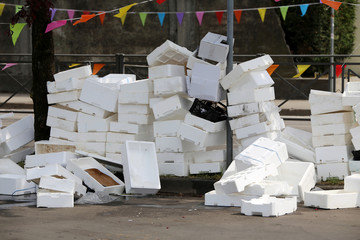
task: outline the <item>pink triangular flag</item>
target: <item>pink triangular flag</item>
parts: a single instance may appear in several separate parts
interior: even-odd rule
[[[68,10],[67,12],[70,20],[72,24],[72,22],[74,17],[75,11],[73,10]]]
[[[16,63],[7,63],[2,69],[1,71],[3,71],[8,68],[14,66],[18,64]]]
[[[55,21],[48,24],[46,29],[45,32],[46,33],[51,31],[57,28],[64,26],[66,24],[67,20],[58,20],[60,21]]]
[[[202,24],[203,14],[204,16],[204,11],[198,11],[197,13],[196,11],[196,16],[198,20],[200,26]]]
[[[176,15],[180,26],[182,23],[182,21],[184,16],[184,12],[180,12],[176,13]]]

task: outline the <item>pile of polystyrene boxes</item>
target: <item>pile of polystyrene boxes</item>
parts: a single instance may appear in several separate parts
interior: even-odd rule
[[[331,177],[335,177],[341,179],[349,175],[349,171],[348,162],[353,158],[351,153],[352,147],[350,131],[354,123],[354,114],[350,106],[343,106],[343,97],[341,93],[337,93],[315,90],[311,90],[309,98],[311,113],[312,141],[315,149],[318,181],[322,180],[325,181]]]
[[[313,163],[297,162],[289,162],[287,149],[284,143],[275,141],[268,138],[260,137],[241,152],[235,158],[220,180],[214,184],[215,190],[205,194],[205,205],[214,206],[236,206],[241,207],[241,212],[246,215],[279,216],[286,214],[291,213],[297,209],[297,202],[303,200],[305,191],[309,191],[315,186],[316,180],[315,168]],[[281,196],[285,196],[285,198],[277,198]]]

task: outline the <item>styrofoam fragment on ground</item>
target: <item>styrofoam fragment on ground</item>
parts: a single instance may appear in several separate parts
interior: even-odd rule
[[[158,192],[161,188],[159,174],[155,145],[153,142],[135,141],[126,141],[122,152],[123,158],[123,169],[125,184],[125,188],[127,193],[154,194]]]
[[[241,128],[255,124],[260,123],[260,118],[259,114],[253,114],[249,115],[233,119],[229,121],[231,129],[232,130],[240,129]]]
[[[316,168],[317,168],[317,180],[320,181],[325,181],[329,178],[337,178],[341,180],[345,178],[345,177],[349,175],[349,170],[348,163],[327,163],[325,164],[318,164]]]
[[[360,161],[356,160],[349,160],[348,164],[349,166],[349,171],[353,174],[360,173]]]
[[[226,121],[212,122],[208,120],[198,117],[190,113],[187,113],[184,120],[184,123],[192,126],[197,127],[207,132],[217,132],[225,130],[226,126]]]
[[[310,116],[311,120],[311,123],[312,127],[320,125],[335,124],[353,123],[354,121],[354,112],[350,111],[352,112],[344,112],[332,113],[316,115],[312,115]]]
[[[0,143],[10,139],[18,135],[20,135],[25,131],[29,129],[32,130],[34,129],[34,119],[33,117],[29,115],[21,119],[2,129],[0,129]]]
[[[274,196],[291,195],[292,193],[292,186],[289,185],[286,181],[274,180],[269,180],[265,179],[261,181],[260,182],[252,183],[245,187],[244,191],[241,192],[241,194],[254,196],[258,196],[269,195]]]
[[[177,136],[178,128],[179,130],[180,124],[183,122],[180,120],[166,120],[164,121],[154,121],[153,123],[154,137],[173,137]]]
[[[152,114],[151,110],[148,104],[118,104],[118,114]]]
[[[353,174],[355,175],[347,176],[344,179],[344,191],[351,192],[358,192],[360,195],[360,174]]]
[[[74,101],[79,100],[80,96],[80,90],[76,90],[72,91],[62,92],[57,93],[47,94],[47,96],[48,104],[52,104],[66,102]]]
[[[0,194],[9,195],[20,195],[34,193],[36,192],[36,185],[32,182],[28,182],[27,183],[25,174],[7,174],[9,173],[4,174],[0,173]]]
[[[73,121],[73,122],[77,121],[78,111],[75,111],[69,108],[67,108],[61,105],[56,105],[52,106],[49,106],[48,111],[48,116],[65,120],[69,121]]]
[[[343,146],[337,146],[321,147],[315,148],[316,158],[316,163],[324,163],[343,162],[348,162],[351,158],[352,160],[352,149],[353,149],[351,145],[347,145]]]
[[[205,201],[204,205],[207,206],[222,206],[237,207],[241,207],[242,203],[242,200],[249,200],[256,197],[257,196],[245,195],[244,195],[240,193],[226,194],[220,194],[215,192],[217,191],[213,190],[211,191],[206,193],[205,196]]]
[[[210,151],[198,151],[193,153],[192,156],[192,163],[200,163],[215,162],[219,162],[226,161],[226,151],[224,150],[212,150]]]
[[[327,190],[325,191],[317,191],[305,192],[304,206],[315,207],[326,209],[351,208],[359,207],[360,203],[359,198],[359,192],[347,192],[343,190]]]
[[[227,43],[227,37],[222,35],[209,32],[201,39],[198,55],[199,57],[218,62],[222,63],[226,61],[228,52],[229,52],[229,46]]]
[[[37,166],[44,166],[50,164],[58,164],[64,167],[66,167],[68,161],[72,160],[70,159],[78,158],[78,157],[75,153],[71,152],[56,152],[54,153],[48,153],[42,154],[30,155],[26,156],[25,164],[24,168],[29,168]]]
[[[237,83],[229,89],[230,92],[237,91],[242,89],[246,89],[250,90],[254,89],[259,88],[271,87],[274,83],[274,81],[266,70],[262,70],[260,71],[252,71],[245,73],[239,78]]]
[[[74,207],[74,194],[65,192],[55,192],[44,189],[39,189],[37,192],[37,206],[38,208],[42,207],[51,208],[63,208]]]
[[[188,152],[199,151],[204,149],[200,147],[190,143],[186,141],[182,141],[180,138],[176,137],[156,137],[155,139],[155,143],[157,152]]]
[[[42,176],[40,179],[39,188],[55,191],[61,192],[65,192],[74,194],[75,192],[75,181],[71,179],[63,179],[55,177],[49,176]]]
[[[344,124],[324,125],[320,125],[312,128],[312,135],[315,136],[335,135],[347,134],[351,128],[353,124],[351,123],[347,123],[349,124]]]
[[[34,130],[33,128],[29,128],[23,131],[19,134],[11,138],[0,144],[0,156],[3,156],[9,154],[14,151],[27,144],[33,140],[34,138]]]
[[[92,105],[78,100],[79,101],[75,101],[65,102],[59,103],[60,105],[68,107],[78,111],[81,112],[97,117],[102,118],[106,118],[111,115],[113,114],[113,113]]]
[[[148,75],[149,79],[153,79],[164,78],[179,76],[181,77],[185,77],[185,67],[182,65],[164,64],[166,65],[161,65],[157,66],[149,67],[148,71]]]
[[[18,163],[22,161],[24,161],[26,156],[29,155],[33,154],[35,150],[34,151],[34,147],[28,147],[30,148],[25,148],[21,150],[13,152],[4,156],[4,158],[7,158],[12,160],[13,162]]]
[[[182,120],[188,112],[192,104],[192,101],[178,95],[174,95],[174,96],[168,98],[153,105],[153,112],[156,120]]]
[[[50,116],[47,117],[46,125],[52,128],[56,128],[71,132],[75,132],[78,131],[78,122],[76,121],[70,121],[54,117]]]
[[[280,216],[294,212],[297,208],[297,204],[296,197],[278,198],[274,197],[265,196],[258,198],[247,201],[248,200],[243,200],[241,209],[241,213],[245,215],[260,215],[264,217],[275,217]]]
[[[236,105],[230,106],[228,106],[227,110],[228,112],[228,116],[231,117],[243,116],[259,113],[259,104],[254,102],[255,103],[248,103]]]
[[[149,104],[149,98],[153,98],[154,96],[153,92],[130,92],[120,91],[118,94],[118,103],[123,104]]]
[[[72,77],[63,81],[48,81],[47,84],[47,89],[49,93],[55,93],[60,92],[71,91],[81,89],[84,83],[85,79],[86,78],[78,78]]]
[[[154,95],[163,97],[170,96],[176,94],[180,94],[184,95],[187,91],[186,86],[186,81],[184,76],[174,76],[176,77],[171,77],[154,79]]]
[[[136,134],[145,133],[151,131],[152,131],[152,125],[141,125],[128,123],[118,122],[110,122],[110,131],[113,132],[119,132]]]
[[[278,138],[280,134],[280,131],[272,131],[268,132],[258,135],[242,139],[240,139],[240,143],[241,145],[244,149],[249,146],[254,142],[260,138],[262,137],[272,139],[270,140],[274,140]]]
[[[1,160],[0,158],[0,174],[10,174],[23,175],[25,174],[25,170],[20,166],[11,160],[6,158],[2,158]]]
[[[309,100],[311,113],[312,115],[319,114],[335,112],[340,111],[352,111],[351,107],[342,105],[342,94],[340,93],[330,92],[312,89],[310,92],[309,96]]]
[[[222,162],[218,162],[200,163],[190,163],[189,166],[190,174],[196,174],[215,173],[219,173],[223,172],[226,162],[224,161]]]
[[[107,194],[114,194],[118,195],[123,193],[125,186],[125,184],[118,178],[93,158],[89,157],[84,157],[86,158],[81,158],[73,160],[67,164],[67,169],[71,171],[81,179],[82,179],[87,186],[92,189],[96,192],[98,191]],[[88,174],[85,170],[94,168],[97,169],[104,174],[110,177],[120,185],[115,185],[106,187],[104,186]]]
[[[105,156],[106,143],[104,142],[75,142],[77,151],[78,150],[81,150],[86,152],[93,153],[97,154],[101,156]]]
[[[70,78],[83,78],[92,75],[92,72],[91,65],[88,65],[84,66],[68,70],[64,71],[54,74],[54,78],[56,82],[60,82],[66,80]]]
[[[77,126],[78,132],[105,132],[109,131],[110,122],[112,121],[116,121],[117,119],[117,114],[114,114],[104,119],[105,118],[100,118],[79,112],[78,117]]]
[[[260,102],[271,101],[275,99],[275,95],[274,88],[272,87],[268,87],[264,88],[254,89],[250,90],[244,90],[244,89],[232,92],[227,93],[228,99],[229,106],[230,105],[234,105],[247,103],[256,102]]]
[[[220,82],[224,89],[228,89],[237,84],[238,82],[239,77],[240,77],[245,73],[251,71],[258,71],[265,70],[273,64],[273,61],[269,55],[265,55],[245,62],[240,63],[240,64],[233,68],[233,70],[223,78]]]
[[[154,120],[154,116],[151,114],[118,114],[117,119],[118,122],[128,123],[131,124],[146,125],[151,124]]]
[[[334,135],[322,136],[314,136],[312,137],[313,145],[314,148],[320,147],[331,146],[338,146],[351,145],[351,134],[349,133],[345,134]]]
[[[288,139],[281,135],[275,140],[282,142],[286,144],[287,149],[289,156],[292,156],[302,161],[315,163],[316,161],[316,156],[314,151],[304,147],[305,146],[301,145],[294,141]]]

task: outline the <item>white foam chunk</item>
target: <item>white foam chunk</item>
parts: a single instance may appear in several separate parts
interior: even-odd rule
[[[335,146],[321,147],[315,148],[316,156],[316,163],[323,163],[342,162],[348,162],[351,158],[352,160],[352,146],[349,145],[345,146]]]
[[[349,170],[348,163],[328,163],[324,164],[318,164],[317,167],[317,177],[318,181],[325,181],[329,178],[337,178],[341,180],[345,178],[345,177],[349,175]]]
[[[9,195],[19,195],[28,194],[36,192],[36,185],[32,182],[28,182],[27,183],[25,174],[20,174],[0,173],[0,194]]]
[[[228,93],[227,95],[228,97],[228,101],[229,105],[234,105],[247,103],[256,102],[260,102],[271,101],[275,99],[275,95],[274,88],[272,87],[267,87],[265,88],[253,89],[249,91],[244,89]]]
[[[199,57],[222,63],[226,61],[228,52],[229,52],[229,46],[227,43],[227,37],[222,35],[209,32],[201,39],[200,44],[198,55]]]
[[[54,74],[54,78],[56,82],[59,82],[67,80],[71,78],[82,78],[90,76],[92,74],[91,65],[88,65],[80,67],[72,69],[71,69]]]
[[[75,153],[71,152],[56,152],[54,153],[48,153],[42,154],[30,155],[26,156],[25,164],[25,168],[28,168],[38,166],[44,166],[50,164],[58,164],[64,167],[66,167],[67,162],[73,159],[78,157]]]
[[[315,90],[311,89],[309,96],[309,100],[311,113],[312,115],[342,111],[352,111],[351,107],[342,105],[342,95],[341,93],[329,92],[325,91]]]
[[[148,72],[149,79],[154,79],[172,77],[178,76],[183,77],[185,77],[185,67],[182,65],[164,64],[166,65],[161,65],[157,66],[149,67]]]
[[[188,112],[192,104],[193,103],[189,100],[185,98],[178,95],[173,96],[165,99],[153,105],[153,112],[156,120],[182,120]]]
[[[185,95],[187,90],[185,76],[176,76],[172,77],[160,78],[154,79],[154,95],[157,96],[163,97],[170,96],[176,94],[181,94]]]
[[[305,192],[304,206],[315,207],[326,209],[351,208],[359,207],[360,203],[359,196],[359,192],[347,192],[343,190],[327,190],[325,191],[317,191]]]
[[[237,193],[229,194],[220,194],[218,193],[214,190],[211,191],[206,193],[205,196],[205,206],[222,206],[241,207],[242,205],[242,200],[250,200],[256,197],[257,196],[245,195]]]
[[[275,217],[280,216],[294,212],[297,208],[297,204],[296,197],[280,198],[265,196],[259,198],[250,200],[243,200],[241,209],[241,213],[245,215],[260,215],[264,217]]]
[[[51,208],[65,208],[74,207],[74,196],[72,193],[62,192],[54,192],[47,190],[43,189],[39,189],[37,193],[37,206],[38,208],[42,207]]]
[[[40,179],[39,188],[55,191],[61,192],[65,192],[73,194],[75,193],[75,181],[71,179],[63,179],[50,176],[42,176]]]

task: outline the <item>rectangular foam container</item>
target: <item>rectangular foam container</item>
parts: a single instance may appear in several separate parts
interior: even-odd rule
[[[153,123],[154,137],[173,137],[177,136],[177,133],[180,126],[182,122],[181,120],[167,120],[163,121],[154,121]]]
[[[9,154],[14,151],[34,140],[34,130],[32,125],[30,128],[23,130],[23,132],[11,138],[0,144],[0,156],[3,156]]]
[[[34,120],[33,116],[29,115],[17,121],[2,129],[0,129],[0,143],[8,140],[22,134],[24,131],[31,130],[33,131],[34,129]]]
[[[148,104],[118,104],[118,114],[152,114],[152,112]]]
[[[69,91],[77,90],[82,89],[83,83],[84,85],[85,78],[76,78],[72,77],[68,79],[63,81],[58,82],[54,81],[48,81],[47,84],[47,89],[49,93],[53,93]]]
[[[208,65],[211,65],[211,63],[207,62],[206,61],[196,57],[197,56],[191,55],[193,56],[189,56],[186,66],[186,67],[189,72],[189,69],[192,70],[195,64],[196,63]],[[191,76],[192,75],[187,74],[187,75]]]
[[[215,132],[224,131],[226,128],[226,121],[212,122],[203,118],[201,118],[190,113],[187,113],[185,116],[184,123],[192,126],[197,127],[207,132]]]
[[[186,98],[176,95],[173,96],[168,98],[153,105],[153,112],[156,120],[182,120],[188,112],[192,104],[192,101],[191,101]]]
[[[118,103],[121,104],[149,104],[149,98],[153,98],[154,96],[152,92],[132,92],[120,91],[118,94]]]
[[[351,141],[353,145],[355,150],[360,150],[360,137],[356,136],[354,139],[354,136],[351,140]]]
[[[197,174],[214,173],[222,173],[226,165],[226,162],[212,162],[210,163],[190,163],[189,167],[190,173],[191,174]]]
[[[175,152],[173,153],[182,152],[190,152],[202,150],[203,149],[193,144],[186,141],[182,141],[180,138],[176,137],[156,137],[155,139],[155,143],[157,152]]]
[[[157,66],[149,67],[148,71],[148,75],[149,79],[154,79],[163,78],[174,77],[178,76],[181,77],[185,77],[185,69],[184,65],[178,65],[168,64],[164,64],[166,65],[161,65]]]
[[[26,180],[35,180],[39,179],[43,176],[58,176],[63,178],[70,179],[74,180],[78,185],[82,184],[82,180],[76,175],[72,173],[67,169],[58,164],[48,164],[50,165],[40,166],[25,169],[26,173]]]
[[[349,169],[348,163],[344,163],[340,162],[341,163],[331,163],[321,164],[317,164],[316,169],[317,167],[317,180],[320,181],[325,181],[329,178],[337,178],[341,180],[343,179],[350,174]]]
[[[292,213],[297,210],[297,204],[296,197],[279,198],[266,196],[264,196],[259,198],[250,200],[243,200],[241,209],[241,213],[248,216],[256,215],[260,215],[264,217],[276,217]]]
[[[353,123],[355,120],[354,112],[350,111],[346,112],[328,113],[327,114],[313,115],[310,116],[311,120],[311,123],[312,127],[321,125],[336,124],[340,124]]]
[[[192,156],[192,163],[202,163],[219,162],[226,161],[226,151],[224,150],[211,150],[207,151],[198,151],[193,153]]]
[[[227,57],[229,50],[229,46],[227,43],[227,37],[223,35],[222,35],[209,32],[201,39],[200,44],[198,55],[199,57],[214,61],[223,63],[226,62]]]
[[[335,135],[348,134],[353,124],[351,123],[347,123],[349,124],[337,124],[331,125],[333,124],[327,125],[319,125],[315,127],[312,128],[312,135],[315,136]]]
[[[343,146],[337,146],[321,147],[315,148],[316,158],[316,163],[320,163],[319,164],[323,163],[344,162],[348,162],[351,158],[352,160],[352,149],[353,149],[351,145],[347,145]]]
[[[229,90],[230,92],[237,91],[242,89],[246,89],[251,90],[253,89],[271,87],[274,83],[274,81],[266,70],[261,70],[259,71],[251,71],[244,74],[238,79],[238,81],[235,86],[231,87]]]
[[[229,105],[227,109],[229,118],[230,117],[233,117],[244,116],[253,114],[258,113],[260,112],[258,103],[254,102],[255,103],[248,103],[236,105],[230,106]]]
[[[64,107],[60,105],[55,105],[53,106],[49,106],[48,111],[48,116],[49,116],[61,119],[75,122],[77,119],[78,111],[75,111],[69,108]]]
[[[247,138],[253,136],[259,135],[267,132],[271,130],[269,124],[268,126],[266,122],[263,122],[259,123],[241,128],[235,130],[236,138],[239,139]]]
[[[66,167],[68,161],[72,160],[70,159],[78,158],[78,157],[75,153],[71,152],[56,152],[54,153],[48,153],[42,154],[30,155],[26,156],[25,164],[24,168],[29,168],[39,166],[43,166],[51,164],[58,164],[64,167]]]
[[[360,202],[359,201],[359,192],[347,192],[343,190],[327,190],[325,191],[317,191],[305,192],[304,206],[315,207],[325,209],[333,209],[350,208],[354,208],[359,207]]]
[[[355,175],[347,176],[344,179],[344,191],[351,192],[358,192],[360,195],[360,174],[353,174]]]
[[[105,142],[76,142],[76,150],[79,150],[84,151],[90,153],[94,153],[99,155],[104,156],[105,154],[106,145]]]
[[[227,95],[228,97],[228,104],[231,105],[235,105],[254,102],[260,102],[271,101],[275,99],[275,95],[274,88],[272,87],[265,87],[267,88],[263,88],[248,90],[240,90],[228,93]]]
[[[147,125],[151,124],[154,120],[154,116],[151,114],[118,114],[117,119],[118,122],[121,122],[130,124]]]
[[[36,191],[36,185],[32,182],[27,182],[26,179],[26,175],[22,174],[0,173],[0,194],[7,195],[13,195],[13,196],[26,194],[35,193]]]
[[[37,193],[37,206],[38,208],[42,207],[51,208],[69,208],[74,207],[74,194],[65,192],[55,192],[44,189],[39,189]]]
[[[160,78],[154,79],[154,95],[157,96],[164,97],[173,95],[178,94],[185,95],[187,91],[186,84],[185,76],[172,76],[174,77],[170,77]]]
[[[278,141],[285,143],[286,145],[289,156],[291,156],[295,157],[295,158],[306,162],[310,162],[315,163],[316,161],[316,156],[314,151],[307,148],[297,142],[291,140],[287,138],[283,137],[283,135],[277,138],[277,142]]]
[[[111,142],[107,142],[106,145],[106,153],[116,153],[120,154],[122,150],[124,143],[117,143]]]
[[[131,92],[136,93],[134,92],[142,93],[146,92],[149,93],[153,92],[154,88],[152,79],[142,79],[144,80],[139,80],[132,82],[120,85],[120,91],[123,92]]]
[[[226,194],[220,194],[215,192],[217,191],[213,190],[211,191],[206,193],[205,196],[205,201],[204,205],[207,206],[213,206],[234,207],[241,207],[242,205],[242,201],[245,200],[249,200],[256,197],[257,196],[245,195],[244,195],[240,193]]]
[[[349,133],[345,134],[337,135],[317,136],[313,136],[312,140],[314,149],[315,148],[319,147],[332,146],[338,146],[351,145],[351,134]]]
[[[72,69],[71,69],[54,74],[54,78],[56,82],[59,82],[67,80],[71,78],[82,78],[87,77],[92,75],[92,72],[91,65],[87,65],[85,66],[79,67]]]
[[[252,114],[250,115],[249,115],[233,119],[229,121],[231,129],[232,130],[241,129],[241,128],[245,127],[259,123],[260,123],[260,115],[258,114]]]
[[[342,105],[342,94],[340,93],[330,92],[318,90],[313,90],[313,88],[310,92],[309,99],[311,113],[312,115],[342,111],[351,111],[351,107]]]
[[[80,90],[75,90],[73,91],[61,92],[57,93],[53,93],[47,94],[47,96],[48,104],[52,104],[66,102],[74,101],[79,100],[80,96]]]
[[[242,139],[239,140],[241,145],[243,148],[244,149],[251,145],[253,143],[260,138],[268,138],[272,140],[274,140],[278,138],[280,134],[280,131],[271,131],[269,132],[268,132],[258,135]]]
[[[36,141],[34,145],[35,145],[35,154],[42,154],[56,152],[61,152],[66,151],[71,152],[75,152],[76,148],[74,144],[65,144],[55,143],[48,140],[43,140],[39,141]]]
[[[349,169],[351,173],[351,174],[355,174],[360,173],[360,161],[356,160],[349,160],[348,165],[349,165]]]
[[[113,113],[87,103],[77,100],[78,101],[63,102],[58,104],[60,105],[68,107],[78,111],[81,112],[91,115],[95,117],[103,118],[107,118],[109,116],[113,114]]]
[[[49,116],[47,118],[46,125],[52,128],[56,128],[71,132],[76,132],[78,129],[78,123],[75,121],[70,121],[53,117]]]
[[[114,132],[107,132],[107,136],[106,141],[109,142],[119,143],[123,143],[126,141],[141,141],[139,140],[147,141],[151,141],[153,138],[151,133],[137,134],[118,133]]]
[[[141,125],[129,123],[117,122],[110,122],[110,129],[108,129],[112,132],[119,132],[135,134],[139,134],[153,131],[153,126],[151,125]]]
[[[190,175],[189,174],[189,164],[187,163],[163,163],[159,162],[158,164],[159,170],[159,174],[162,175],[172,175],[181,177]]]
[[[257,196],[260,197],[264,195],[279,196],[287,196],[292,194],[292,188],[287,181],[273,180],[265,179],[259,182],[252,183],[245,187],[244,192],[243,190],[242,194],[247,195]]]
[[[21,149],[11,153],[4,156],[3,157],[11,160],[16,163],[18,163],[24,161],[26,156],[29,155],[34,154],[34,147],[27,147],[29,148],[24,147],[26,148],[21,148]]]
[[[78,132],[104,132],[109,131],[110,123],[112,121],[116,121],[117,119],[117,114],[114,114],[106,118],[105,119],[96,117],[86,114],[79,112],[77,126]]]
[[[65,130],[55,127],[51,127],[50,133],[50,137],[52,137],[69,141],[76,142],[78,139],[78,132],[69,131]]]
[[[65,192],[73,194],[75,193],[75,181],[72,179],[63,179],[55,177],[49,176],[42,176],[40,179],[39,188],[54,191],[61,192]]]

